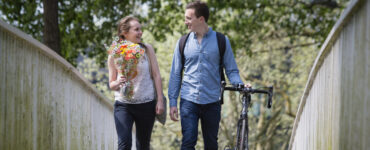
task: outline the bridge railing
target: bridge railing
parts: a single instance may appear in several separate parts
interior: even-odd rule
[[[289,149],[305,150],[306,149],[368,149],[370,146],[370,49],[370,0],[353,0],[342,14],[340,18],[330,33],[322,47],[318,56],[315,61],[309,76],[308,81],[299,106],[290,141]]]
[[[0,20],[0,85],[1,89],[0,94],[0,150],[31,149],[37,150],[42,149],[105,149],[109,150],[116,149],[117,137],[116,137],[113,114],[113,103],[106,98],[99,92],[70,64],[50,49],[30,36],[11,26]]]

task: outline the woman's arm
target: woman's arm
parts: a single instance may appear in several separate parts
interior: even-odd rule
[[[117,80],[117,70],[114,64],[114,60],[113,57],[109,56],[108,57],[108,62],[109,78],[109,88],[112,90],[119,90],[120,88],[121,83],[120,80]]]
[[[161,77],[159,68],[158,64],[154,51],[153,47],[149,44],[146,44],[147,49],[148,53],[147,53],[150,60],[150,62],[152,73],[151,71],[153,78],[156,89],[158,103],[163,103],[163,96],[162,94],[163,90]]]

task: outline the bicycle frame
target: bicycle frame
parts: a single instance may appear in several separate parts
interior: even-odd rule
[[[269,90],[261,90],[249,88],[244,87],[244,85],[240,85],[232,87],[225,87],[226,84],[223,81],[221,90],[222,96],[224,91],[224,90],[235,91],[239,91],[243,94],[242,101],[242,105],[243,105],[239,120],[238,121],[236,145],[235,150],[247,150],[249,149],[248,144],[248,108],[250,104],[251,100],[251,94],[258,93],[267,94],[268,96],[268,100],[267,107],[271,109],[272,102],[273,88],[272,86],[267,89]]]

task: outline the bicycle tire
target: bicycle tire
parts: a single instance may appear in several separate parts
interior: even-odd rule
[[[235,149],[237,150],[240,145],[240,134],[241,124],[240,126],[241,120],[238,120],[237,127],[236,142],[235,148],[236,147]]]
[[[249,131],[248,130],[248,121],[247,119],[243,119],[238,121],[237,136],[236,149],[239,150],[247,150],[249,149],[248,142],[248,135]]]

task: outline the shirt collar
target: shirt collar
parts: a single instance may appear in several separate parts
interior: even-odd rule
[[[203,37],[208,37],[210,34],[211,36],[211,34],[213,31],[211,27],[210,28],[209,26],[208,31]],[[195,32],[193,32],[193,36],[194,34],[193,38],[196,39],[197,38]]]
[[[210,29],[208,31],[204,36],[206,37],[210,35],[211,35],[212,31],[213,31],[211,27],[207,28]]]

